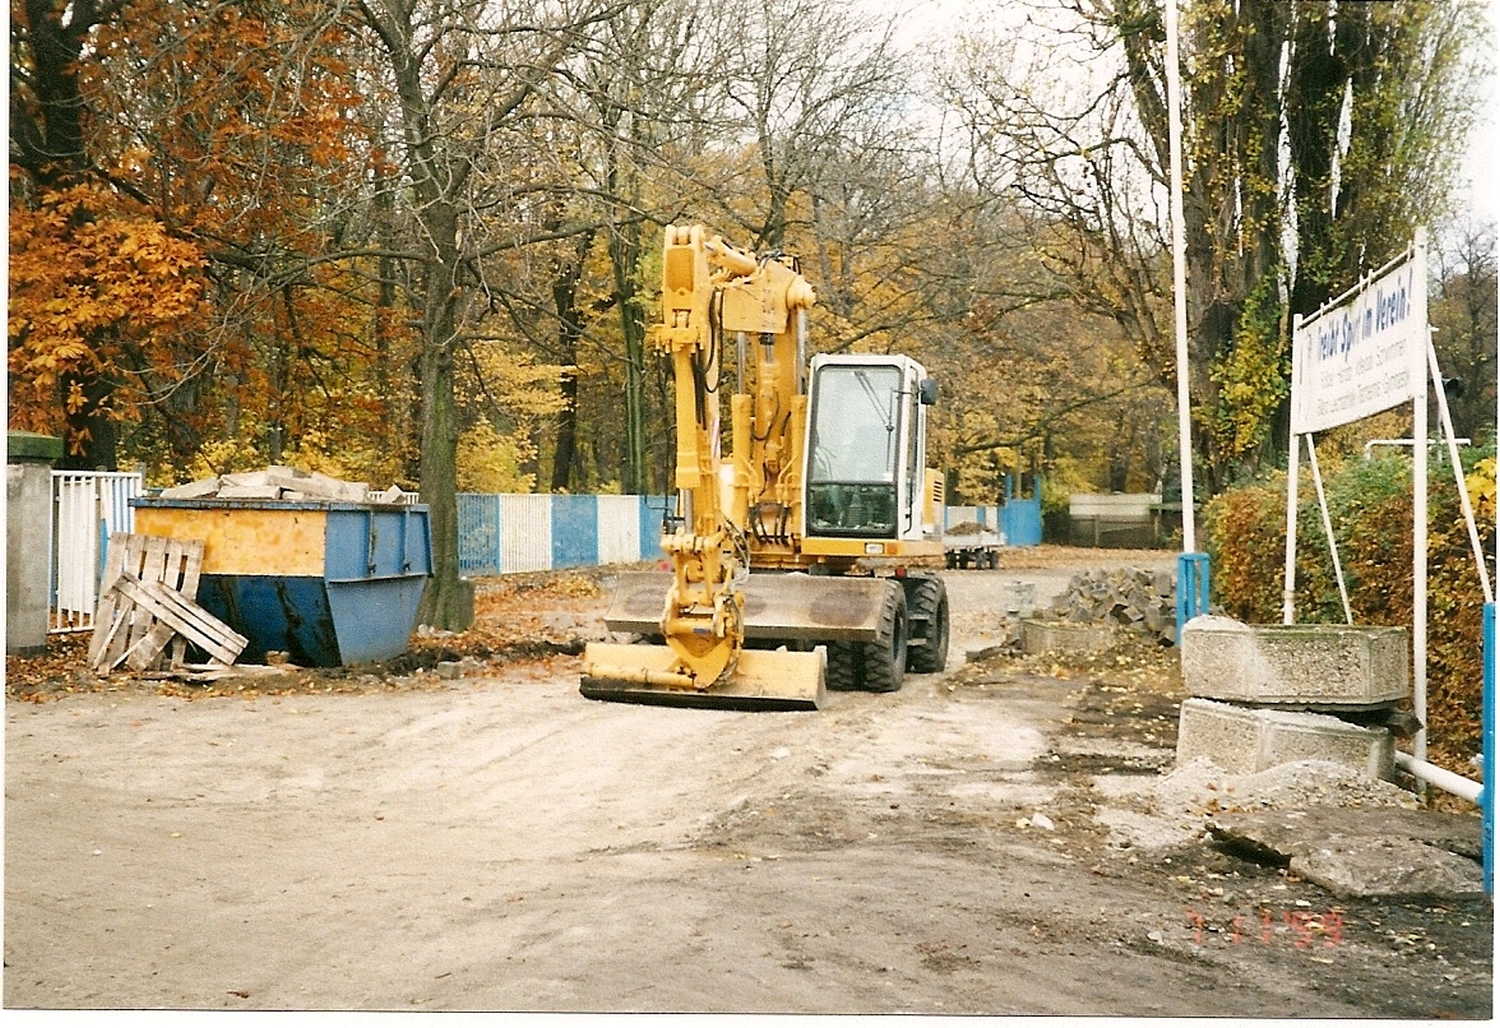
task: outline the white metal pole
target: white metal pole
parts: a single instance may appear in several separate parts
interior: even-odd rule
[[[1295,622],[1295,572],[1297,520],[1299,437],[1295,427],[1296,413],[1295,408],[1292,413],[1293,426],[1289,432],[1290,438],[1287,472],[1287,506],[1283,598],[1283,624],[1290,625]],[[1303,317],[1300,313],[1293,316],[1293,347],[1298,345]],[[1295,377],[1298,357],[1294,349],[1293,360],[1294,373],[1293,396],[1294,402],[1296,398]]]
[[[1427,355],[1423,346],[1413,346],[1410,371],[1415,383],[1413,406],[1413,598],[1413,631],[1412,642],[1414,714],[1422,726],[1413,737],[1413,755],[1419,760],[1426,761],[1427,652],[1428,450],[1429,429],[1428,424]],[[1425,235],[1419,230],[1415,245],[1418,267],[1424,276],[1420,289],[1425,290]],[[1426,320],[1425,304],[1420,315]]]
[[[1196,552],[1191,425],[1185,280],[1185,223],[1182,198],[1183,184],[1181,128],[1181,89],[1179,59],[1177,0],[1165,0],[1167,106],[1168,110],[1173,267],[1174,329],[1176,348],[1180,465],[1182,488],[1183,552]]]
[[[1283,624],[1290,625],[1294,623],[1295,595],[1295,569],[1297,525],[1299,435],[1292,432],[1288,456],[1287,504],[1283,604]]]
[[[1494,597],[1485,556],[1463,470],[1449,407],[1443,385],[1435,347],[1432,340],[1432,328],[1427,329],[1427,354],[1430,373],[1430,382],[1436,398],[1440,417],[1440,423],[1456,483],[1461,508],[1474,557],[1477,564],[1485,603],[1493,603]]]
[[[1326,499],[1326,495],[1315,450],[1313,434],[1309,433],[1305,437],[1325,534],[1336,574],[1336,578],[1346,619],[1346,624],[1353,625],[1353,617],[1337,544]]]

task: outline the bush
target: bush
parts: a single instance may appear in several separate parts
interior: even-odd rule
[[[1428,683],[1427,715],[1429,760],[1470,777],[1469,758],[1480,749],[1483,594],[1450,465],[1433,462],[1429,474]],[[1403,455],[1324,468],[1325,491],[1355,624],[1411,626],[1413,609],[1411,460]],[[1205,538],[1212,562],[1214,599],[1229,615],[1250,623],[1280,623],[1285,547],[1286,474],[1279,472],[1214,498],[1204,510]],[[1298,623],[1344,623],[1344,611],[1312,477],[1305,467],[1299,477],[1295,612]],[[1494,553],[1494,459],[1471,450],[1463,458],[1484,554]]]

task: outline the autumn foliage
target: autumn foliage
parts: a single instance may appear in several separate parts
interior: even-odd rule
[[[206,260],[199,246],[173,235],[146,209],[86,185],[41,193],[34,204],[12,207],[9,226],[9,372],[12,379],[11,422],[14,426],[65,436],[69,453],[82,454],[92,440],[89,421],[116,417],[149,403],[155,393],[175,383],[161,371],[193,359],[205,320]],[[104,379],[116,384],[107,396],[90,395],[86,384]]]

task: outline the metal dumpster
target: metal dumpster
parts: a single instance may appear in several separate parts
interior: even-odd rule
[[[285,652],[293,663],[308,666],[341,666],[389,659],[406,652],[432,564],[428,509],[425,505],[309,500],[275,500],[134,498],[136,533],[206,542],[196,602],[250,640],[240,659],[262,663],[268,651]]]

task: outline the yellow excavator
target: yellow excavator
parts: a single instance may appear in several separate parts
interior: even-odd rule
[[[949,618],[939,520],[943,501],[941,478],[925,462],[927,408],[937,400],[937,384],[914,359],[899,355],[819,354],[808,360],[807,313],[817,299],[794,258],[780,253],[753,256],[694,226],[673,226],[665,230],[660,324],[655,327],[655,345],[672,358],[676,413],[676,510],[664,523],[663,549],[671,571],[621,573],[605,622],[610,631],[635,636],[639,642],[587,644],[580,692],[600,700],[737,709],[818,709],[829,689],[895,691],[906,672],[940,672],[948,656]],[[732,377],[730,455],[721,454],[720,387]]]

